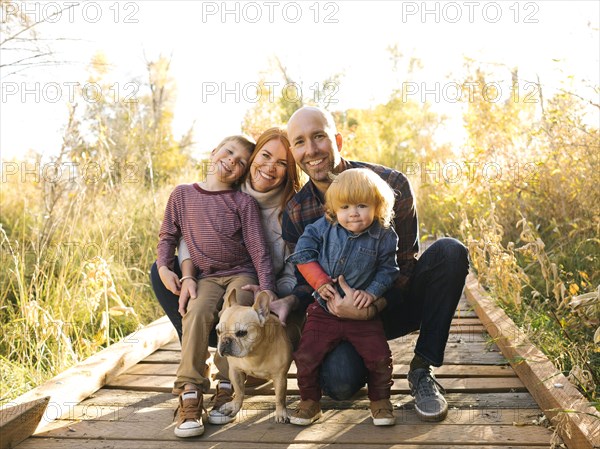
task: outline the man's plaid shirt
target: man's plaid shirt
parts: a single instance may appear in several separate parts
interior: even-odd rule
[[[411,187],[409,181],[402,173],[380,165],[354,161],[341,160],[343,170],[351,168],[367,168],[372,170],[388,183],[395,193],[396,197],[394,208],[394,228],[399,238],[397,257],[400,273],[393,287],[404,289],[408,287],[414,269],[419,248],[417,212]],[[324,215],[324,198],[311,180],[290,200],[285,209],[282,218],[282,236],[293,254],[295,245],[307,225],[311,224]],[[304,310],[312,301],[312,289],[305,281],[301,274],[296,270],[298,282],[292,293],[300,299],[300,305]]]

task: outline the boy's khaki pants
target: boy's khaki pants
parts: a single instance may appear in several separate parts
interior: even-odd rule
[[[204,278],[199,280],[197,286],[197,298],[189,300],[186,313],[182,320],[182,326],[183,332],[182,337],[181,360],[176,375],[175,388],[183,388],[186,383],[195,384],[204,394],[210,390],[210,381],[205,375],[205,363],[209,356],[208,347],[208,339],[211,331],[218,319],[219,312],[223,304],[223,298],[227,296],[231,290],[236,289],[237,302],[244,305],[252,305],[254,301],[253,292],[241,290],[242,286],[249,284],[258,284],[257,278],[252,275],[242,274],[229,276]]]

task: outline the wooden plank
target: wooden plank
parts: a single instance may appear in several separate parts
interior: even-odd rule
[[[468,310],[457,310],[451,323],[452,326],[476,326],[477,329],[482,329],[482,324],[477,316],[475,311],[471,308]],[[181,345],[179,340],[174,340],[167,344],[160,349],[167,350],[172,350],[181,351]],[[215,348],[209,348],[214,352]]]
[[[460,378],[463,377],[467,378],[472,377],[485,378],[508,377],[513,377],[517,374],[507,365],[479,365],[475,364],[471,365],[459,365],[447,364],[432,370],[438,379],[442,379],[452,377]],[[409,364],[400,364],[393,367],[393,375],[395,378],[400,377],[406,377],[409,370]]]
[[[501,355],[501,351],[497,345],[493,343],[465,341],[459,342],[448,342],[445,351],[445,356],[449,353],[467,352],[472,353],[496,353]],[[388,342],[392,351],[403,352],[411,352],[411,357],[414,350],[415,343],[411,341],[404,341],[392,340]]]
[[[545,355],[532,344],[527,337],[502,310],[492,302],[473,274],[469,274],[465,291],[468,299],[472,304],[488,332],[496,341],[517,374],[522,380],[547,416],[556,426],[559,433],[569,448],[578,449],[589,449],[600,445],[600,414],[548,359]],[[555,387],[561,385],[560,389]]]
[[[456,342],[460,343],[461,342],[490,342],[491,340],[489,336],[486,332],[479,332],[475,333],[459,335],[450,333],[448,340],[448,343]],[[418,335],[414,336],[416,342]]]
[[[363,446],[367,444],[394,444],[400,441],[412,444],[419,443],[445,445],[482,445],[492,442],[496,445],[509,446],[516,444],[520,447],[540,445],[548,445],[552,434],[547,428],[536,426],[525,426],[473,424],[465,425],[446,425],[434,423],[400,424],[391,427],[375,429],[366,410],[362,414],[362,421],[358,424],[337,423],[322,419],[308,427],[303,427],[286,424],[276,424],[269,417],[270,411],[266,410],[251,426],[233,423],[226,426],[214,426],[206,425],[201,441],[220,442],[241,443],[281,444],[286,443],[349,444]],[[97,439],[104,440],[109,434],[112,439],[133,439],[157,441],[178,441],[173,432],[174,422],[149,420],[137,422],[134,426],[130,422],[86,421],[77,422],[67,421],[56,421],[38,435],[49,438]]]
[[[485,331],[485,327],[481,325],[474,325],[468,324],[470,325],[463,325],[457,326],[451,325],[450,329],[450,333],[463,334],[481,334]]]
[[[463,310],[457,309],[455,312],[454,317],[457,318],[478,318],[476,313],[472,308],[468,310]]]
[[[505,365],[509,362],[504,358],[500,352],[490,352],[470,351],[466,350],[462,352],[446,353],[444,359],[444,365],[455,364],[461,364],[468,365],[472,364],[479,365]],[[157,351],[146,358],[143,363],[173,364],[178,365],[180,360],[179,353],[172,351]],[[413,347],[409,349],[398,351],[394,355],[394,363],[399,364],[408,364],[413,357]]]
[[[464,317],[462,318],[454,318],[451,323],[452,326],[471,325],[480,325],[482,324],[479,319],[478,317]]]
[[[447,392],[497,392],[526,391],[525,387],[517,377],[495,378],[493,382],[486,378],[447,378],[438,380]],[[173,385],[174,377],[145,375],[122,374],[105,385],[106,388],[126,389],[136,391],[150,391],[171,392]],[[407,378],[393,379],[392,394],[404,393],[410,393]],[[273,394],[272,382],[267,382],[262,386],[246,388],[247,394]],[[296,378],[289,378],[288,383],[288,394],[299,394]]]
[[[26,439],[33,434],[39,423],[43,415],[50,400],[48,396],[28,402],[16,403],[10,402],[2,405],[0,409],[0,449],[6,449],[15,447],[22,441]]]
[[[93,396],[79,404],[83,407],[89,407],[88,414],[92,415],[97,414],[95,409],[117,410],[126,407],[146,408],[151,407],[162,407],[174,410],[177,405],[177,398],[170,393],[148,392],[102,389]],[[451,409],[455,408],[462,409],[480,409],[493,410],[514,408],[519,409],[528,409],[537,408],[537,405],[529,393],[447,393],[445,396]],[[327,409],[368,409],[369,403],[364,390],[350,400],[342,401],[336,401],[324,396],[322,400],[322,408]],[[392,395],[392,401],[395,407],[410,410],[414,409],[414,402],[411,395]],[[257,402],[272,401],[272,396],[254,395],[246,398],[245,402]],[[288,405],[298,400],[299,396],[290,394],[287,398]],[[211,394],[206,394],[204,398],[206,404],[210,402]]]
[[[175,342],[171,342],[165,345],[160,348],[162,350],[166,350],[179,351],[181,350],[181,346],[178,340]],[[215,348],[208,348],[212,355],[215,351]]]
[[[119,342],[114,344],[56,376],[42,385],[14,399],[12,403],[20,405],[49,395],[52,412],[44,413],[39,426],[43,426],[67,412],[69,407],[78,403],[103,386],[106,382],[111,380],[153,352],[160,347],[176,338],[176,332],[166,316],[129,335]]]
[[[126,371],[126,374],[148,375],[159,376],[175,376],[178,368],[178,364],[166,363],[139,363]]]
[[[458,343],[465,342],[469,343],[474,342],[493,343],[492,339],[485,333],[479,333],[471,335],[460,335],[450,334],[448,339],[448,343]],[[418,331],[392,340],[387,340],[391,344],[397,342],[405,342],[409,343],[416,344],[419,337]]]
[[[151,421],[169,423],[173,418],[174,407],[153,406],[141,407],[136,405],[121,407],[116,407],[112,405],[87,405],[74,406],[68,420],[74,422],[86,420],[103,421],[119,421],[134,422]],[[490,408],[478,409],[472,408],[460,409],[453,406],[449,411],[447,418],[439,425],[469,424],[526,425],[534,425],[534,421],[540,417],[541,412],[538,408],[532,409],[512,409]],[[248,425],[263,418],[267,411],[273,419],[274,407],[274,396],[253,396],[252,400],[248,399],[239,414],[237,423]],[[366,414],[368,417],[368,401],[362,401],[362,408],[342,409],[325,406],[335,404],[324,402],[324,420],[331,422],[351,424],[358,424],[364,421]],[[398,424],[422,424],[413,408],[396,409],[395,414]],[[298,405],[298,400],[288,403],[288,409],[292,410]],[[208,400],[204,405],[207,409],[211,409],[211,404]]]
[[[142,360],[141,363],[162,363],[160,364],[167,363],[174,364],[178,365],[180,361],[180,353],[177,351],[168,350],[164,350],[160,349],[151,354]]]
[[[109,407],[138,407],[142,408],[151,407],[164,407],[174,410],[177,405],[177,398],[170,393],[154,392],[145,392],[102,388],[79,405],[86,406]],[[471,409],[527,409],[538,408],[537,404],[529,393],[523,392],[513,392],[509,393],[449,393],[445,395],[450,408]],[[336,401],[324,396],[322,400],[322,408],[327,409],[368,409],[369,403],[363,391],[350,400],[342,401]],[[396,408],[409,409],[414,409],[414,401],[410,395],[398,394],[400,395],[392,395],[391,400]],[[259,402],[267,400],[273,400],[271,396],[254,395],[246,398],[245,402]],[[298,400],[300,396],[289,394],[286,403],[290,404]],[[205,394],[204,399],[205,403],[209,403],[212,394]]]
[[[467,349],[459,352],[447,352],[444,356],[444,365],[454,364],[467,365],[473,364],[482,365],[505,365],[509,362],[504,358],[500,352],[487,352],[471,351]],[[394,363],[401,364],[409,364],[413,357],[413,351],[400,351],[392,350]]]
[[[444,364],[471,364],[494,365],[502,365],[508,363],[499,350],[495,345],[479,341],[473,342],[461,339],[460,341],[449,342],[447,346],[444,358]],[[409,340],[397,339],[389,342],[395,364],[405,364],[410,362],[414,355],[414,343]],[[180,360],[180,352],[173,350],[163,350],[161,349],[150,355],[144,359],[144,363],[178,364]]]
[[[448,403],[450,409],[454,408],[463,409],[480,409],[485,410],[508,409],[519,409],[538,408],[537,404],[531,395],[527,392],[478,393],[461,393],[448,393],[444,395]],[[399,408],[414,409],[414,400],[412,396],[408,395],[397,395],[392,402],[395,408]],[[336,401],[336,407],[341,408],[341,404]],[[350,409],[352,404],[348,404]]]
[[[19,449],[37,449],[41,448],[48,449],[99,449],[129,449],[133,448],[152,449],[180,449],[187,444],[193,445],[194,449],[239,449],[242,445],[244,449],[318,449],[331,448],[330,444],[293,443],[271,444],[248,442],[220,443],[206,442],[201,438],[194,438],[187,442],[177,441],[158,441],[136,440],[131,439],[123,440],[81,440],[41,438],[37,437],[31,439],[19,446]],[[473,449],[472,445],[465,446],[461,445],[426,445],[404,444],[400,442],[392,445],[363,444],[354,447],[364,449]],[[517,446],[495,446],[485,445],[476,447],[479,449],[521,449]],[[527,446],[528,449],[548,449],[548,445],[542,446]]]
[[[473,342],[478,342],[493,343],[492,339],[484,332],[481,332],[470,335],[458,335],[452,334],[449,336],[448,343]],[[419,336],[418,332],[415,332],[389,341],[390,343],[395,342],[408,342],[415,344]],[[162,346],[159,350],[179,351],[182,349],[178,340],[174,340]],[[214,354],[216,348],[209,347],[209,353]],[[479,326],[483,326],[481,322]]]
[[[485,393],[508,392],[523,392],[527,391],[525,387],[519,379],[515,377],[509,377],[507,378],[497,378],[491,383],[489,379],[481,378],[449,378],[439,379],[440,383],[447,392],[478,392]],[[409,394],[410,392],[407,378],[400,378],[398,379],[393,379],[392,394]],[[292,394],[299,393],[296,380],[291,378],[288,382],[288,391]],[[254,391],[262,391],[260,387]]]
[[[456,377],[513,377],[517,374],[507,365],[452,365],[448,364],[433,370],[437,378]],[[125,374],[132,374],[152,376],[176,376],[177,364],[145,363],[140,363],[129,369]],[[406,377],[409,369],[409,364],[396,364],[393,368],[393,375],[395,378]],[[297,371],[295,363],[292,364],[288,373],[288,377],[296,377]]]
[[[463,351],[465,352],[447,353],[444,359],[444,366],[453,364],[466,365],[507,365],[508,361],[498,352],[487,352],[479,353],[475,351]],[[172,364],[176,366],[179,364],[179,355],[168,354],[168,350],[164,352],[158,351],[145,359],[144,363],[153,364]],[[413,356],[412,348],[410,351],[398,351],[394,356],[394,363],[402,365],[410,362]]]

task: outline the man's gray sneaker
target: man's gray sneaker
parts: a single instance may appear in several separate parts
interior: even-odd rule
[[[415,407],[417,414],[422,421],[441,421],[446,418],[448,410],[448,405],[440,390],[445,393],[444,389],[435,379],[430,369],[419,368],[408,372],[408,379],[411,393],[415,398]]]

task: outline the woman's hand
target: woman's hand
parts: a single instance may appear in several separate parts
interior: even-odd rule
[[[176,295],[180,295],[181,283],[176,273],[172,271],[166,266],[161,266],[158,271],[159,272],[159,276],[162,282],[167,289]]]
[[[256,298],[259,293],[264,291],[264,292],[268,294],[272,302],[273,301],[279,300],[277,296],[273,291],[269,290],[261,290],[261,289],[259,285],[251,284],[247,284],[241,287],[241,289],[245,291],[249,291],[253,293],[253,296],[255,300]]]
[[[271,311],[277,315],[282,325],[286,327],[286,321],[289,314],[293,311],[296,306],[297,301],[297,297],[293,295],[288,295],[288,296],[281,298],[271,302],[270,307]]]
[[[277,315],[282,325],[285,326],[287,318],[296,305],[297,298],[293,295],[290,295],[279,299],[275,296],[270,303],[270,310]],[[248,291],[252,291],[255,297],[261,290],[258,285],[247,284],[249,285],[241,286],[242,290]],[[275,293],[269,292],[273,295]]]
[[[181,291],[178,302],[179,306],[178,310],[182,318],[187,312],[187,305],[190,299],[195,299],[197,294],[196,290],[197,282],[193,279],[185,279],[182,284]]]
[[[271,302],[278,300],[278,297],[273,291],[269,290],[263,290],[263,292],[267,294],[269,297]]]
[[[257,295],[261,290],[259,285],[252,284],[248,284],[243,286],[242,285],[241,289],[247,291],[251,291],[253,294],[255,299]]]

